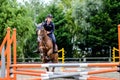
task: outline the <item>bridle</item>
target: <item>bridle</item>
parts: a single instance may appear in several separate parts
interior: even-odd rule
[[[38,29],[37,35],[38,33],[38,38],[37,38],[39,43],[42,43],[44,45],[39,47],[40,51],[41,54],[42,52],[41,56],[43,56],[43,48],[47,48],[46,47],[46,44],[44,40],[42,39],[45,37],[44,32],[44,28],[43,28],[39,30]],[[43,31],[43,32],[42,33],[42,31]],[[44,46],[45,47],[43,47],[43,46]]]
[[[42,35],[41,32],[43,29],[40,30],[39,29],[37,33],[38,37],[37,38],[38,42],[41,42],[44,37],[43,33]]]

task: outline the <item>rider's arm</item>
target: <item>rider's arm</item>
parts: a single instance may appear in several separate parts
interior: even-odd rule
[[[55,29],[55,27],[54,23],[51,23],[52,28],[50,32],[51,33],[53,33]]]
[[[45,22],[44,21],[43,25],[47,31],[47,34],[50,34],[54,32],[55,27],[54,23],[51,22],[50,24],[51,28],[50,31],[46,29],[50,27],[46,26],[48,24]]]
[[[43,25],[44,29],[47,24],[46,20],[45,22],[42,23],[42,27]],[[50,35],[50,32],[46,30],[48,35],[49,33]]]

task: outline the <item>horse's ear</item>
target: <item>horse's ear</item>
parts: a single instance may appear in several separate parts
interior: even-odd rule
[[[42,23],[37,24],[36,22],[35,24],[36,28],[38,29],[42,29],[43,27]]]
[[[40,23],[42,31],[44,28],[43,23]]]
[[[44,30],[44,28],[45,27],[41,26],[42,30]]]
[[[35,26],[38,27],[42,26],[42,23],[36,24],[38,23],[34,23]]]

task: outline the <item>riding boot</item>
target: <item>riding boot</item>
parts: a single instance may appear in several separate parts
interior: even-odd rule
[[[53,43],[53,53],[57,53],[57,48],[55,43]]]

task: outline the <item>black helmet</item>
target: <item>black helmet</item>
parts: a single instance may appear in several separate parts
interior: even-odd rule
[[[53,17],[50,13],[49,15],[48,13],[47,18],[50,17],[48,18],[53,18]]]

